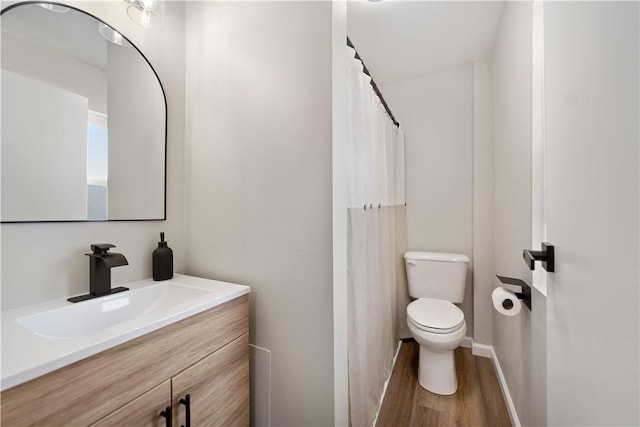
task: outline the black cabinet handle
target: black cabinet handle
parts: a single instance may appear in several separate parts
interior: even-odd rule
[[[172,410],[171,406],[167,406],[164,411],[161,412],[160,415],[161,416],[166,418],[166,427],[172,427]]]
[[[555,261],[554,246],[548,243],[542,243],[542,251],[526,250],[523,251],[523,258],[531,271],[535,269],[535,261],[542,261],[542,265],[545,270],[549,272],[554,272],[555,268]]]
[[[186,394],[185,398],[181,399],[180,399],[179,403],[185,405],[185,417],[186,425],[181,425],[181,427],[191,427],[190,412],[190,394]]]

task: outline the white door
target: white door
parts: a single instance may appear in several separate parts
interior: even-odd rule
[[[639,234],[639,9],[639,2],[544,2],[544,151],[544,168],[534,168],[534,185],[544,189],[541,213],[545,218],[546,230],[539,230],[549,242],[556,246],[556,273],[545,273],[547,292],[547,392],[548,425],[639,425],[640,401]]]

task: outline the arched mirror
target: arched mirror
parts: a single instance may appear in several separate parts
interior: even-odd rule
[[[158,76],[146,58],[127,38],[105,23],[78,9],[61,4],[25,2],[6,7],[1,14],[1,202],[0,209],[2,222],[138,220],[165,220],[166,128],[166,99]]]

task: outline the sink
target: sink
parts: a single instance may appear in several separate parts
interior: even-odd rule
[[[2,363],[0,387],[2,391],[58,369],[202,312],[249,293],[249,286],[177,274],[170,280],[158,282],[148,279],[130,283],[122,283],[131,290],[73,304],[68,302],[66,297],[43,303],[3,311],[1,321],[1,357]]]
[[[60,339],[73,339],[121,324],[139,317],[165,313],[172,307],[206,295],[211,292],[169,281],[156,284],[144,288],[134,289],[116,294],[34,314],[17,318],[17,322],[32,333],[51,340]]]

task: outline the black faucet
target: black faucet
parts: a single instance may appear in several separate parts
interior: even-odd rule
[[[90,292],[91,293],[67,299],[71,302],[78,302],[120,292],[128,290],[126,287],[118,287],[111,290],[111,268],[119,266],[128,265],[127,259],[121,254],[108,252],[110,248],[116,247],[108,243],[91,244],[92,253],[84,254],[90,257]]]

